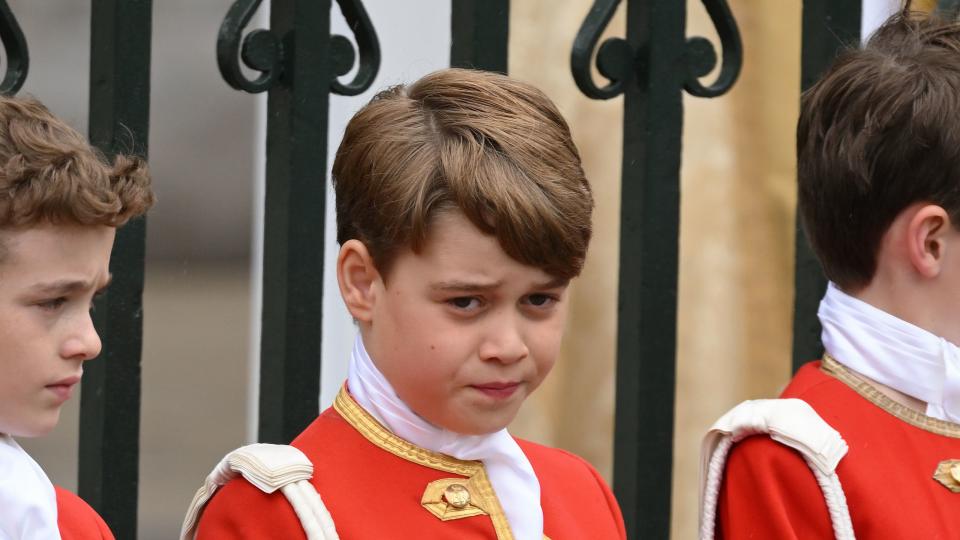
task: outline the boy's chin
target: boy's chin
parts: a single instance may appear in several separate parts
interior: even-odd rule
[[[435,404],[425,413],[418,408],[411,406],[412,411],[419,417],[435,427],[462,435],[474,436],[491,434],[505,429],[514,419],[519,411],[519,403],[499,407],[494,410],[472,402],[452,401],[442,405]]]
[[[0,434],[4,434],[19,438],[37,438],[45,436],[52,432],[57,426],[59,419],[59,410],[55,414],[49,415],[26,422],[14,423],[6,425],[0,425]]]
[[[462,435],[477,436],[488,435],[500,431],[508,426],[515,415],[511,415],[509,418],[485,419],[474,419],[466,420],[460,419],[448,422],[448,426],[440,426],[448,430]]]

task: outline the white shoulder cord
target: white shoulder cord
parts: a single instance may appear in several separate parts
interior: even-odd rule
[[[279,489],[288,500],[299,518],[309,540],[339,540],[333,521],[320,496],[309,481],[313,474],[313,464],[299,449],[288,445],[252,444],[238,449],[225,456],[210,474],[191,502],[181,530],[180,540],[194,540],[201,513],[218,488],[241,475],[250,483],[265,493],[272,493]]]
[[[847,451],[847,446],[839,434],[828,424],[804,401],[797,399],[750,400],[741,403],[716,422],[704,439],[701,451],[700,528],[700,540],[713,540],[715,533],[716,515],[720,486],[729,452],[736,442],[754,434],[768,434],[774,440],[796,450],[802,455],[815,476],[825,497],[836,540],[854,540],[855,537],[844,493],[835,468]]]

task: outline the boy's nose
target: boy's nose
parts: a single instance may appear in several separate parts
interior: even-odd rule
[[[518,328],[511,324],[499,325],[491,331],[481,346],[479,352],[482,359],[489,361],[497,361],[503,363],[514,363],[522,360],[528,356],[529,351],[523,338]]]
[[[102,347],[102,342],[93,324],[92,319],[89,313],[82,315],[62,345],[61,356],[66,359],[80,360],[84,361],[93,359],[100,354]]]

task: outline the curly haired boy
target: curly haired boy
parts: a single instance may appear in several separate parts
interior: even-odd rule
[[[91,321],[90,310],[94,296],[107,287],[110,280],[109,261],[116,229],[151,207],[153,197],[145,164],[137,158],[119,156],[109,164],[84,138],[37,101],[29,98],[0,97],[0,538],[113,539],[102,519],[77,496],[51,484],[41,468],[18,444],[14,437],[41,437],[56,427],[62,405],[70,398],[81,379],[84,363],[98,356],[102,344]]]

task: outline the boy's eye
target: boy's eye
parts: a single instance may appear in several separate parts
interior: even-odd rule
[[[480,307],[480,300],[475,297],[457,297],[447,300],[447,303],[459,310],[472,310]]]
[[[557,301],[557,297],[547,294],[537,293],[529,295],[526,299],[526,303],[535,307],[546,307],[551,305]]]
[[[48,310],[55,310],[61,307],[68,300],[64,297],[59,297],[57,298],[43,301],[37,304],[43,309]]]

